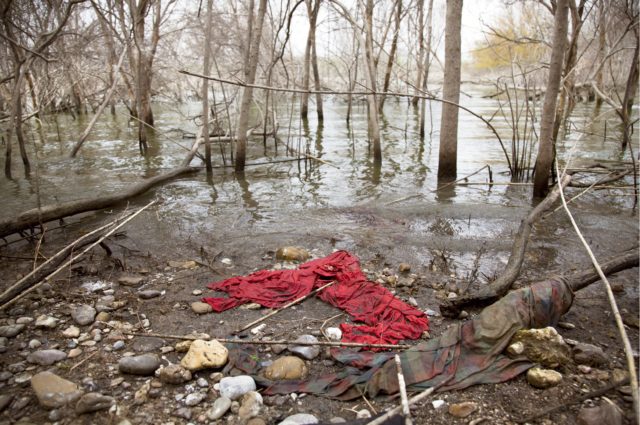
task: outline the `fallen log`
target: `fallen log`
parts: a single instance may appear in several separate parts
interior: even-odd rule
[[[606,262],[601,264],[600,266],[604,274],[608,276],[632,267],[638,267],[640,262],[639,255],[638,246],[626,251]],[[574,292],[584,288],[589,285],[600,280],[600,277],[595,267],[593,265],[590,269],[574,273],[564,277],[566,282],[567,282]]]
[[[553,204],[560,195],[557,185],[547,196],[544,200],[537,205],[521,223],[516,237],[513,243],[510,256],[507,264],[503,272],[498,278],[475,293],[461,296],[457,298],[444,300],[440,306],[440,310],[443,315],[449,317],[457,317],[461,310],[469,305],[487,305],[496,301],[502,297],[511,287],[519,275],[523,263],[530,234],[534,224]],[[564,188],[571,182],[571,175],[565,175],[559,183]]]

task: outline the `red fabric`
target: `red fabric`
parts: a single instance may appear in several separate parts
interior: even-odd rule
[[[396,298],[385,288],[367,280],[360,268],[358,258],[345,251],[338,251],[328,256],[302,264],[297,270],[259,271],[246,276],[235,277],[207,285],[210,289],[226,292],[230,298],[203,298],[215,311],[220,312],[248,302],[255,302],[268,308],[278,308],[332,281],[337,282],[316,294],[322,300],[342,309],[364,325],[341,324],[344,342],[373,343],[394,344],[403,339],[418,339],[424,330],[428,330],[428,319],[424,313]]]

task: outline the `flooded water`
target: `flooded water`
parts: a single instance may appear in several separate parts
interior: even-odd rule
[[[250,142],[247,163],[274,163],[248,167],[243,178],[236,178],[231,168],[216,168],[209,180],[204,172],[173,181],[131,202],[136,207],[155,197],[163,202],[131,231],[141,248],[171,257],[177,251],[194,254],[202,247],[229,255],[262,257],[263,253],[283,245],[300,245],[326,252],[334,248],[354,249],[364,256],[387,255],[427,264],[445,252],[456,258],[459,273],[467,273],[479,251],[491,259],[485,271],[488,276],[507,259],[511,238],[531,206],[531,186],[454,186],[436,192],[440,104],[431,102],[431,113],[427,118],[427,135],[423,143],[417,135],[417,113],[404,101],[387,100],[382,124],[383,162],[379,169],[374,167],[367,140],[365,103],[355,105],[350,127],[345,120],[347,104],[342,98],[329,98],[325,100],[325,121],[319,126],[312,108],[308,124],[303,124],[283,103],[279,112],[280,138],[277,149],[272,138],[264,144],[258,137]],[[175,106],[159,105],[155,107],[157,129],[147,156],[140,155],[136,138],[137,130],[122,111],[114,116],[105,113],[75,160],[67,157],[76,139],[87,124],[91,116],[72,117],[68,115],[49,117],[43,128],[44,142],[35,131],[28,139],[34,171],[29,179],[0,177],[0,217],[9,217],[25,209],[47,204],[117,192],[146,177],[152,176],[179,164],[193,140],[183,139],[177,129],[196,132],[192,117],[199,113],[199,103]],[[629,151],[621,152],[618,140],[619,127],[615,113],[594,113],[594,103],[578,104],[571,124],[575,130],[557,147],[561,160],[571,155],[577,165],[587,160],[630,161]],[[490,129],[474,116],[460,111],[458,174],[460,178],[490,164],[496,182],[509,183],[508,169],[501,147]],[[618,190],[589,193],[576,203],[576,208],[584,208],[584,224],[595,231],[608,227],[624,233],[630,241],[638,237],[631,192]],[[557,243],[560,211],[536,230],[539,247],[535,254],[541,264],[562,265],[564,248]],[[499,108],[496,100],[482,97],[489,89],[469,85],[460,103],[487,118],[494,116]],[[285,143],[331,164],[308,161],[287,161]],[[492,121],[506,144],[510,145],[511,131],[506,121],[496,116]],[[229,165],[230,146],[213,144],[214,165],[222,166],[222,149]],[[469,182],[487,182],[487,170],[469,178]],[[21,174],[21,162],[14,158],[14,175]],[[577,130],[594,133],[582,138]],[[601,250],[615,243],[602,242]],[[285,129],[293,115],[291,130]],[[636,137],[632,148],[639,150]],[[202,166],[197,158],[191,165]],[[580,145],[570,152],[577,139]],[[91,217],[104,217],[104,211]]]

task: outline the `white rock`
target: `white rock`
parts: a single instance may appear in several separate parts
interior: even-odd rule
[[[319,422],[317,418],[310,414],[301,413],[295,414],[290,416],[286,418],[281,422],[277,425],[301,425],[316,424]]]
[[[439,399],[432,401],[432,405],[434,409],[438,409],[444,406],[447,403],[443,400]]]
[[[40,315],[36,320],[35,327],[40,328],[52,329],[56,327],[59,321],[59,319],[50,316],[44,315]]]
[[[66,338],[77,338],[80,334],[80,330],[78,327],[74,326],[70,326],[69,328],[65,329],[62,333],[62,335]]]
[[[245,375],[241,375],[239,376],[222,378],[219,384],[219,390],[221,395],[230,399],[231,400],[235,400],[250,391],[256,391],[256,383],[252,377]]]
[[[254,335],[256,335],[263,331],[266,327],[266,324],[263,323],[263,324],[257,326],[252,329],[251,330],[250,332]]]
[[[328,338],[334,341],[340,341],[342,337],[342,330],[336,327],[330,327],[324,330]]]

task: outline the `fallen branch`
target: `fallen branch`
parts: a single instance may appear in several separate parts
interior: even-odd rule
[[[608,276],[627,269],[629,268],[638,267],[640,261],[639,258],[638,246],[637,246],[619,255],[608,261],[601,264],[600,267],[603,273]],[[594,266],[590,270],[586,270],[574,273],[568,276],[564,276],[565,280],[574,292],[584,288],[589,285],[602,279]]]
[[[287,304],[252,322],[233,332],[233,334],[239,333],[251,327],[284,310],[303,301],[304,300],[318,293],[324,289],[334,284],[335,280],[313,291],[308,294],[297,299]]]
[[[412,425],[412,421],[409,406],[406,389],[405,379],[404,378],[400,356],[396,354],[394,358],[396,364],[399,388],[401,399],[402,412],[405,419],[405,425]]]
[[[486,305],[496,301],[500,298],[508,291],[519,275],[523,263],[530,234],[534,224],[542,214],[550,208],[560,195],[557,187],[549,193],[545,199],[536,206],[522,222],[512,246],[511,253],[507,264],[501,275],[494,281],[472,294],[461,296],[457,298],[444,300],[440,306],[441,313],[445,316],[450,317],[457,317],[461,310],[468,305]],[[571,180],[571,176],[565,175],[559,183],[559,187],[565,187]]]

